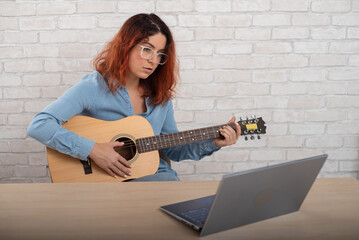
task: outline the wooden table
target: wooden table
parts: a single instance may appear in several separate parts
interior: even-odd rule
[[[200,181],[188,182],[183,182],[101,183],[72,183],[0,184],[0,239],[4,240],[11,239],[79,239],[83,240],[96,239],[132,239],[199,239],[196,232],[159,210],[159,206],[214,194],[218,186],[219,181]],[[359,239],[359,182],[355,179],[317,179],[302,206],[300,211],[204,237],[203,239]]]

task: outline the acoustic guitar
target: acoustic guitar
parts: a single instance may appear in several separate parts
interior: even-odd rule
[[[155,136],[150,124],[145,118],[136,115],[113,121],[106,121],[84,116],[75,116],[63,125],[66,129],[84,137],[99,143],[104,142],[117,141],[124,142],[123,146],[114,148],[118,153],[130,162],[132,166],[131,170],[132,176],[124,178],[114,178],[95,164],[91,164],[91,160],[82,161],[47,147],[47,156],[51,177],[53,182],[110,182],[123,181],[138,178],[146,175],[153,174],[158,170],[159,164],[159,154],[158,150],[180,145],[221,137],[219,130],[225,126],[228,125],[235,129],[235,123],[215,126]],[[246,141],[249,136],[252,140],[256,135],[259,140],[261,134],[266,134],[266,129],[265,122],[260,118],[254,118],[238,121],[242,131],[241,135],[245,135]]]

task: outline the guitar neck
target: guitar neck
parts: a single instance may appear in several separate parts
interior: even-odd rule
[[[147,137],[138,139],[136,141],[137,148],[139,153],[147,152],[176,146],[180,145],[184,145],[190,143],[221,137],[220,131],[219,130],[225,126],[231,126],[235,131],[235,123],[230,123],[232,124],[227,124],[209,127],[192,130],[184,131],[168,134],[156,136]],[[246,126],[238,122],[241,128],[242,135],[246,130]]]

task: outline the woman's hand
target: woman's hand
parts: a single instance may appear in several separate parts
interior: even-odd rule
[[[118,153],[114,149],[114,147],[120,147],[125,144],[121,142],[110,142],[108,143],[96,143],[93,148],[89,155],[90,159],[94,161],[99,167],[103,169],[113,177],[118,177],[116,176],[124,177],[132,175],[129,169],[131,167],[130,163]]]
[[[241,130],[239,125],[237,124],[239,123],[235,123],[236,129],[235,131],[231,126],[227,126],[221,129],[220,130],[221,135],[225,138],[216,138],[215,137],[214,142],[217,147],[222,147],[232,145],[236,143],[238,139],[241,134]],[[231,117],[233,118],[228,122],[228,124],[236,122],[235,121],[235,117]]]

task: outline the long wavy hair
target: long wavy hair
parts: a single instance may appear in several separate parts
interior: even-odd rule
[[[150,97],[152,104],[161,104],[170,100],[173,96],[178,77],[178,68],[175,49],[175,44],[170,30],[166,24],[155,14],[138,14],[129,18],[123,25],[119,31],[114,37],[97,56],[93,61],[94,68],[101,74],[110,91],[114,94],[119,88],[125,84],[125,80],[129,73],[129,53],[131,49],[145,39],[158,33],[162,33],[167,39],[164,53],[168,54],[168,61],[163,65],[159,65],[153,73],[146,79],[140,79],[140,84],[145,90],[144,97]]]

